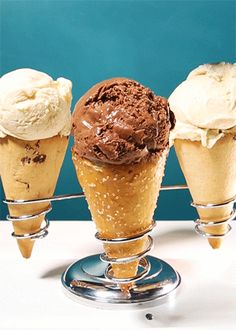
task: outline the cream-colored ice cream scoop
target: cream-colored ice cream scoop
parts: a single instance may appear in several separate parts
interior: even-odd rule
[[[24,140],[32,140],[49,138],[58,135],[66,136],[70,134],[71,122],[70,109],[72,97],[71,91],[72,87],[71,81],[63,78],[59,78],[55,81],[47,74],[31,69],[20,69],[7,73],[0,78],[0,139],[8,135]]]
[[[188,75],[187,79],[183,82],[174,90],[169,99],[170,108],[175,114],[177,123],[171,134],[171,140],[178,139],[188,139],[194,141],[201,141],[202,145],[210,148],[222,137],[228,133],[236,133],[236,64],[223,63],[201,65],[195,69]]]
[[[202,232],[207,237],[210,244],[213,248],[219,248],[222,242],[223,237],[226,235],[230,228],[227,221],[232,218],[234,211],[233,203],[225,204],[216,208],[210,208],[207,204],[220,204],[229,200],[233,199],[236,194],[236,81],[236,64],[223,63],[201,65],[190,73],[185,81],[176,88],[169,99],[170,106],[176,117],[176,125],[171,135],[171,139],[174,143],[176,153],[191,194],[195,204],[203,204],[204,208],[196,207],[199,215]]]
[[[6,74],[0,78],[0,171],[1,179],[6,198],[14,200],[21,199],[33,199],[49,197],[53,195],[68,144],[71,124],[70,108],[72,96],[71,91],[72,84],[68,79],[60,78],[55,81],[45,73],[30,69],[20,69]],[[13,222],[14,231],[18,238],[18,246],[24,258],[30,258],[35,241],[29,238],[20,239],[19,235],[27,235],[39,232],[44,218],[42,211],[49,207],[49,203],[34,203],[27,205],[8,205],[10,215],[14,217],[33,215],[37,215],[27,220]]]

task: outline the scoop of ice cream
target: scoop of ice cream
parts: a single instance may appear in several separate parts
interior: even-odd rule
[[[170,129],[174,124],[174,115],[170,112],[166,99],[156,95],[148,88],[146,88],[137,82],[126,78],[114,78],[97,84],[93,87],[77,102],[73,115],[72,131],[74,136],[74,151],[81,157],[91,160],[104,162],[114,164],[120,164],[136,162],[153,155],[166,148],[169,142],[169,133]]]
[[[201,65],[195,69],[188,75],[187,79],[178,86],[171,95],[169,99],[170,108],[174,113],[176,117],[176,125],[171,134],[171,139],[187,139],[201,141],[203,145],[210,148],[223,136],[228,133],[236,133],[236,64],[223,63]]]
[[[72,87],[71,81],[63,78],[58,78],[55,82],[51,77],[44,73],[30,69],[19,69],[8,73],[0,78],[0,137],[4,137],[8,135],[24,140],[34,140],[47,138],[58,135],[70,135],[71,119],[70,109],[72,97],[71,91]]]

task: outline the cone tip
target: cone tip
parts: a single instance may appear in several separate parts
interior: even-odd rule
[[[213,249],[218,249],[220,248],[222,243],[222,239],[220,238],[208,238],[208,241],[210,245]]]
[[[22,240],[17,240],[18,246],[22,256],[26,259],[29,259],[31,256],[34,244],[34,241],[33,241],[29,239],[24,239]]]

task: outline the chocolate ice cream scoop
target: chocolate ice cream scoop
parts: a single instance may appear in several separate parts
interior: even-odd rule
[[[98,161],[113,164],[128,164],[138,162],[143,159],[148,159],[166,148],[169,143],[169,135],[170,129],[174,127],[175,121],[174,115],[170,110],[166,99],[155,95],[150,89],[143,86],[136,81],[125,78],[114,78],[94,85],[77,103],[73,115],[72,131],[74,136],[74,150],[80,157],[88,159],[92,161]]]

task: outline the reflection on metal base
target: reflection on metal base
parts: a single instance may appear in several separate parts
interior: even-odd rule
[[[150,271],[145,277],[135,282],[133,287],[128,295],[124,293],[119,289],[119,285],[110,280],[104,275],[107,271],[107,263],[102,262],[99,254],[87,257],[76,262],[69,266],[62,276],[62,283],[66,290],[70,293],[72,297],[77,297],[80,299],[91,300],[98,303],[123,304],[131,304],[148,302],[165,297],[176,289],[179,285],[181,281],[180,275],[168,264],[165,262],[152,256],[147,256],[146,258],[148,263],[150,263]],[[143,271],[142,265],[140,265],[139,272]]]

